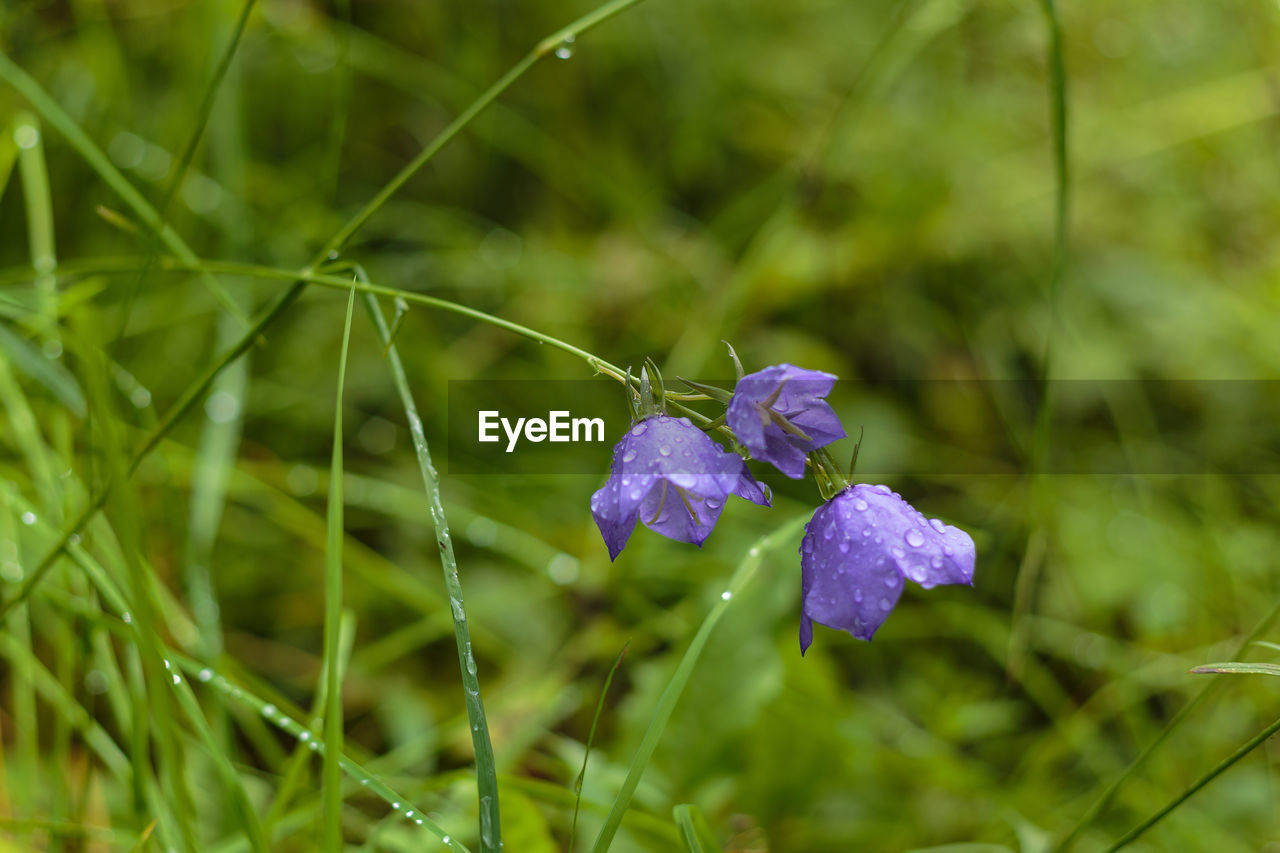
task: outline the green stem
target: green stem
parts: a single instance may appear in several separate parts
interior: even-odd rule
[[[1106,853],[1113,853],[1133,842],[1193,795],[1255,749],[1280,731],[1280,717],[1240,747],[1233,753],[1200,778],[1160,810],[1124,835],[1111,846],[1107,848]]]
[[[324,673],[325,695],[324,733],[325,751],[322,772],[324,847],[326,853],[340,853],[342,846],[341,812],[342,808],[341,771],[339,764],[343,741],[342,692],[339,642],[343,588],[342,561],[344,526],[343,487],[343,421],[342,410],[355,292],[352,288],[348,298],[339,360],[326,523],[324,630]]]
[[[621,788],[592,848],[593,853],[606,853],[622,821],[648,762],[652,756],[679,699],[710,636],[735,597],[740,593],[760,565],[764,552],[775,547],[795,534],[807,517],[803,516],[791,520],[756,541],[735,570],[725,590],[707,615],[678,665],[659,700]]]

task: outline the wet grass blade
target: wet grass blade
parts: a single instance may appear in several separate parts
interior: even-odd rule
[[[393,342],[390,328],[375,296],[366,292],[362,297],[385,350],[395,386],[406,415],[435,530],[452,617],[465,701],[475,755],[480,816],[481,849],[487,853],[496,853],[502,846],[498,788],[493,750],[480,690],[462,589],[446,513],[440,491],[438,475],[434,466],[423,428],[398,351]]]

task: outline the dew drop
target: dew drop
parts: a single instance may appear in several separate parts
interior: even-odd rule
[[[277,708],[272,704],[265,704],[261,710],[261,714],[268,719],[272,719],[277,712]]]
[[[902,559],[905,555],[905,551],[901,548],[896,546],[891,549],[892,556],[896,559]]]
[[[860,512],[868,510],[869,504],[861,498],[856,498],[853,502],[854,509]]]
[[[935,569],[941,569],[943,565],[943,561],[942,558],[936,556],[931,559],[931,566]]]
[[[450,836],[446,835],[442,837],[442,842],[446,844],[450,844],[452,840]]]
[[[940,519],[934,518],[929,520],[929,524],[939,533],[945,532],[945,524]]]
[[[121,618],[124,623],[128,624],[132,623],[132,614],[126,611],[121,614]]]
[[[863,600],[863,594],[861,588],[855,588],[854,593],[854,601],[857,603],[861,603]]]
[[[873,490],[881,494],[892,494],[892,490],[888,486],[884,485],[876,485]]]
[[[32,512],[28,511],[22,513],[21,517],[22,523],[29,526],[35,524],[37,520],[37,516]]]
[[[671,454],[671,447],[664,445],[660,446],[658,451],[661,456],[665,457],[669,457]]]
[[[632,434],[636,436],[643,435],[647,429],[647,425],[642,422],[635,425],[632,430]]]
[[[708,509],[714,510],[720,508],[723,502],[717,498],[711,497],[707,497],[705,500],[705,504]]]
[[[885,575],[883,579],[884,585],[889,588],[893,588],[895,586],[895,582],[893,576],[889,575]]]
[[[632,462],[636,458],[636,454],[634,450],[628,449],[623,455],[622,459],[624,463]]]
[[[176,672],[172,676],[174,685],[181,684],[181,677]]]
[[[198,671],[197,678],[200,682],[209,682],[213,676],[213,671],[209,668],[205,667]]]
[[[726,590],[721,593],[721,599],[727,601],[731,599],[732,595],[730,591]]]
[[[841,540],[838,545],[839,550],[843,554],[848,554],[850,547],[850,543],[846,540]]]
[[[905,539],[908,545],[918,548],[924,544],[924,535],[918,530],[913,528],[905,534]]]
[[[891,608],[891,604],[888,598],[881,598],[879,604],[880,609],[883,611],[887,611]]]
[[[310,741],[311,737],[311,733],[303,729],[298,736],[300,741],[305,742]]]
[[[640,489],[632,489],[630,492],[630,498],[633,500],[639,500],[642,494]]]
[[[393,802],[390,806],[394,809],[399,809],[401,805],[399,802]]]
[[[868,528],[864,528],[862,531],[862,536],[865,538],[870,537],[872,531]]]

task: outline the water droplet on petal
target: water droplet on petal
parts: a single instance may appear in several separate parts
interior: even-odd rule
[[[823,531],[823,538],[826,540],[831,540],[834,535],[834,529],[830,526],[826,526]]]
[[[924,543],[924,535],[918,530],[913,528],[905,534],[905,539],[908,545],[912,547],[921,547]]]
[[[896,546],[891,549],[892,556],[896,559],[902,559],[905,555],[905,551],[901,548]]]
[[[841,540],[838,545],[839,550],[843,554],[847,554],[851,548],[850,543],[846,540]]]
[[[935,569],[941,569],[943,565],[943,561],[942,558],[934,556],[931,561],[931,566]]]
[[[855,588],[854,593],[854,601],[857,603],[861,603],[863,600],[863,594],[861,588]]]
[[[629,492],[631,500],[636,500],[640,499],[641,495],[641,490],[637,489],[633,489]]]
[[[891,603],[888,598],[880,598],[879,606],[882,611],[888,611],[891,607]]]
[[[940,519],[934,518],[929,520],[929,524],[939,533],[945,532],[945,524]]]
[[[854,509],[860,512],[867,510],[869,506],[867,502],[861,498],[856,498],[853,502]]]
[[[636,454],[634,450],[628,449],[623,455],[622,459],[624,463],[628,462],[632,462],[636,458]]]
[[[708,509],[714,510],[720,508],[722,505],[722,501],[714,497],[707,497],[705,500],[705,504]]]
[[[644,422],[636,424],[631,431],[633,435],[637,436],[642,435],[646,432],[647,426]]]
[[[893,494],[891,489],[885,485],[876,485],[873,490],[881,494]]]
[[[884,586],[891,588],[895,586],[894,578],[890,575],[885,575],[883,579]]]

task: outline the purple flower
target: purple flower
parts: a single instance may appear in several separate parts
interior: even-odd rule
[[[831,390],[836,379],[832,374],[780,364],[749,374],[738,380],[725,415],[726,422],[754,458],[769,462],[789,477],[796,479],[803,477],[806,454],[846,436],[845,431],[831,406],[823,399]]]
[[[636,423],[615,446],[609,480],[591,498],[591,511],[614,560],[629,539],[638,518],[653,531],[680,541],[701,545],[711,532],[729,495],[735,494],[754,503],[769,506],[769,500],[762,487],[752,477],[739,454],[728,452],[685,418],[678,419],[659,414]]]
[[[937,519],[927,519],[886,486],[861,484],[846,488],[817,510],[809,523],[801,546],[802,610],[800,637],[802,656],[812,641],[812,621],[847,631],[861,639],[870,640],[898,600],[907,577],[927,589],[940,584],[972,584],[975,562],[975,546],[969,534]]]

